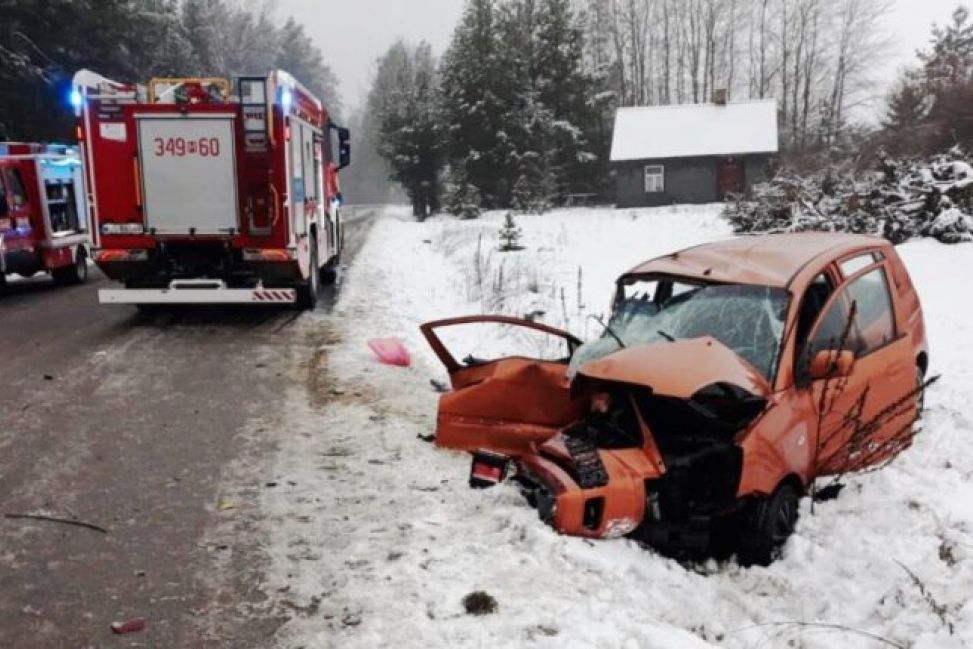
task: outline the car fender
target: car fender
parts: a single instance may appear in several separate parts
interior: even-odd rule
[[[786,400],[793,403],[778,403],[771,405],[749,430],[741,435],[737,442],[743,451],[743,463],[737,494],[738,498],[756,494],[770,495],[788,475],[796,475],[805,486],[810,480],[815,457],[815,418],[809,402],[810,393],[791,394]]]

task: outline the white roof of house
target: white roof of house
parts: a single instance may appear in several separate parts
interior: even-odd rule
[[[617,109],[611,155],[611,161],[692,157],[718,155],[736,155],[752,153],[773,153],[778,151],[777,104],[775,99],[724,104],[699,104],[651,107],[625,107]]]

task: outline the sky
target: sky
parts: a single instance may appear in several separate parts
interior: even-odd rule
[[[281,16],[293,15],[305,28],[323,52],[326,62],[338,76],[340,83],[340,93],[346,108],[353,108],[363,103],[370,87],[376,61],[399,36],[415,44],[424,39],[431,44],[437,54],[442,54],[449,44],[452,31],[459,19],[464,5],[464,0],[277,0],[278,12]]]
[[[370,86],[376,60],[398,36],[412,42],[427,40],[439,55],[448,47],[451,33],[462,12],[464,0],[276,0],[280,16],[292,15],[303,24],[323,51],[326,61],[339,77],[341,95],[347,108],[353,108],[363,102]],[[897,0],[885,21],[891,44],[888,58],[879,65],[878,76],[891,80],[898,69],[914,60],[915,49],[926,46],[932,22],[945,23],[960,0]]]

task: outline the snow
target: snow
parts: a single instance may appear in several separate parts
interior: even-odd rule
[[[730,236],[716,206],[643,210],[574,209],[517,218],[526,251],[495,253],[503,214],[491,213],[474,222],[435,217],[420,225],[396,210],[380,218],[350,271],[335,314],[303,320],[315,345],[306,378],[289,394],[272,475],[282,486],[265,492],[261,505],[269,538],[266,591],[280,612],[290,618],[276,638],[280,647],[609,647],[644,648],[744,647],[869,648],[884,646],[868,634],[917,649],[969,646],[973,641],[973,485],[973,419],[965,408],[973,381],[973,320],[950,278],[973,274],[973,256],[968,245],[946,246],[927,239],[900,247],[925,305],[933,368],[945,378],[928,394],[924,430],[912,448],[885,470],[853,478],[837,500],[803,507],[797,530],[780,561],[767,568],[742,569],[733,562],[681,565],[623,539],[597,542],[560,536],[542,524],[512,486],[474,492],[467,487],[469,457],[438,449],[418,438],[434,431],[437,396],[428,380],[446,376],[416,329],[422,321],[494,310],[515,314],[546,310],[545,321],[589,337],[600,333],[585,315],[606,312],[615,276],[645,259],[700,242]],[[381,366],[366,346],[370,338],[400,337],[413,354],[412,368]],[[475,590],[485,590],[499,602],[496,614],[473,618],[462,611],[462,597]],[[466,338],[470,346],[508,342]],[[500,265],[506,269],[502,286],[497,281]]]
[[[611,161],[619,161],[778,152],[777,104],[775,99],[745,102],[735,102],[725,105],[701,104],[649,107],[625,107],[617,109],[611,155]]]

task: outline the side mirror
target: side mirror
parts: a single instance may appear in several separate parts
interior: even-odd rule
[[[350,133],[349,129],[339,127],[338,130],[339,152],[339,169],[343,169],[347,167],[351,164],[351,154]]]
[[[809,373],[811,380],[819,380],[844,377],[849,376],[855,364],[855,357],[853,351],[843,350],[821,350],[814,355],[810,364]]]

